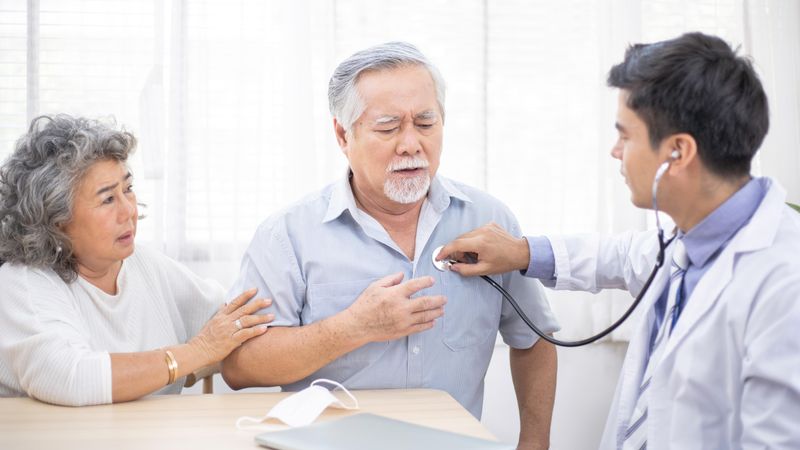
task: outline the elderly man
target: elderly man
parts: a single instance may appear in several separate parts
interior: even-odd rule
[[[258,229],[244,257],[237,286],[258,287],[261,295],[273,298],[274,327],[231,355],[223,364],[223,375],[232,388],[281,384],[286,391],[304,388],[315,378],[329,378],[355,389],[386,388],[435,388],[447,391],[476,417],[480,417],[483,398],[483,382],[499,330],[511,350],[511,369],[521,416],[520,448],[547,448],[555,384],[556,350],[531,332],[493,288],[481,280],[436,271],[430,261],[435,248],[466,231],[491,221],[520,233],[515,217],[501,202],[473,188],[436,175],[441,152],[444,116],[444,85],[439,73],[415,47],[405,43],[388,43],[356,53],[339,65],[330,80],[329,98],[336,138],[350,165],[344,178],[266,220]],[[518,298],[525,298],[529,314],[547,333],[558,330],[539,282],[515,272],[495,278]]]

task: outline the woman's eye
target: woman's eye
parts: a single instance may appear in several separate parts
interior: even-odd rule
[[[132,184],[128,186],[125,191],[127,193],[133,192],[133,184]]]
[[[102,203],[105,204],[109,204],[113,203],[114,199],[114,197],[112,196],[110,196],[103,199]]]

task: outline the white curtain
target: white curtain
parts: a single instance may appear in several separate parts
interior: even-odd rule
[[[448,84],[443,174],[485,189],[512,207],[527,234],[618,231],[653,226],[647,214],[632,207],[616,162],[607,155],[614,140],[615,93],[604,85],[608,68],[621,60],[628,43],[661,40],[694,30],[717,34],[754,57],[772,105],[772,126],[755,171],[778,178],[789,190],[791,200],[800,201],[799,169],[800,77],[800,2],[779,0],[648,0],[562,1],[412,0],[403,2],[336,0],[257,1],[253,0],[0,0],[0,156],[6,155],[31,118],[38,114],[64,112],[94,116],[114,116],[140,138],[139,150],[132,161],[139,198],[149,205],[138,239],[227,284],[235,277],[242,252],[261,219],[344,174],[345,161],[334,141],[326,94],[328,77],[339,61],[360,48],[390,40],[412,41],[440,67]],[[550,300],[565,329],[560,336],[573,339],[604,327],[630,303],[629,295],[610,291],[599,296],[553,293]],[[612,338],[626,339],[624,329]]]

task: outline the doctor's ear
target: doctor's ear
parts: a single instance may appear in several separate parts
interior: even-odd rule
[[[679,133],[669,137],[666,143],[671,149],[669,156],[669,159],[672,167],[681,168],[688,166],[693,160],[697,154],[697,147],[695,139],[689,133]]]

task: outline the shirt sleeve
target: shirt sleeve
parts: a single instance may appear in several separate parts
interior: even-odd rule
[[[243,257],[238,278],[228,294],[232,297],[247,289],[258,288],[258,298],[269,298],[273,300],[272,306],[260,311],[261,314],[274,313],[276,318],[267,326],[293,326],[302,325],[301,315],[305,299],[305,286],[294,251],[290,244],[290,239],[284,223],[280,221],[268,220],[259,227]]]
[[[555,263],[555,257],[553,249],[549,239],[543,236],[536,237],[526,237],[529,247],[530,259],[528,267],[522,274],[528,277],[537,278],[547,287],[554,287],[556,282]]]
[[[92,350],[86,337],[89,332],[82,323],[79,313],[73,305],[68,288],[54,273],[52,277],[21,267],[5,272],[3,279],[4,293],[4,304],[0,312],[0,329],[4,338],[0,341],[0,357],[6,361],[21,390],[30,396],[45,402],[70,406],[77,406],[112,403],[111,361],[108,352]]]
[[[230,301],[233,298],[226,298],[226,293],[223,287],[218,281],[211,279],[205,279],[197,275],[182,264],[159,252],[148,249],[147,260],[143,263],[151,265],[155,272],[165,280],[169,287],[169,294],[174,302],[185,328],[187,340],[195,336],[226,301]]]
[[[518,270],[502,275],[503,287],[516,299],[520,308],[526,315],[543,333],[551,334],[561,329],[552,312],[542,284],[538,280],[528,276],[524,276]],[[504,342],[513,348],[524,349],[529,348],[537,342],[539,338],[520,317],[508,301],[502,300],[503,304],[501,312],[500,329]],[[508,228],[510,233],[516,236],[521,236],[520,227],[512,216]]]

